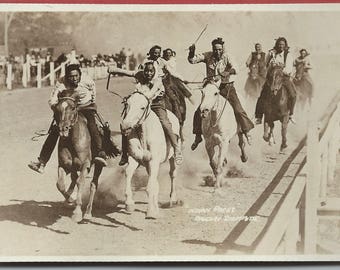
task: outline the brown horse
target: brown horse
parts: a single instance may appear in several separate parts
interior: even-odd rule
[[[58,174],[57,187],[67,201],[72,202],[72,195],[75,185],[78,187],[75,201],[76,206],[73,212],[72,219],[76,222],[80,222],[83,218],[83,214],[81,209],[82,203],[82,195],[86,177],[90,170],[92,158],[91,151],[91,140],[85,117],[78,110],[77,104],[78,96],[74,91],[66,90],[59,96],[59,100],[55,110],[59,120],[59,131],[60,137],[58,147]],[[92,215],[92,207],[95,193],[97,189],[99,177],[102,171],[102,166],[95,164],[93,177],[90,189],[90,197],[84,217],[84,219],[91,219]],[[67,191],[66,190],[65,175],[71,174],[71,179],[72,181]]]
[[[249,67],[249,71],[247,80],[244,88],[245,90],[246,98],[249,99],[249,98],[255,100],[259,95],[265,81],[265,76],[259,73],[259,66],[258,62],[256,63],[252,63]]]
[[[298,103],[301,105],[302,109],[303,110],[307,102],[310,106],[313,93],[313,83],[309,74],[305,67],[305,64],[302,62],[296,65],[296,71],[295,76],[293,82],[296,88],[297,94]]]
[[[279,120],[281,123],[281,132],[282,140],[281,144],[280,151],[283,151],[287,146],[287,129],[289,120],[288,99],[288,92],[283,82],[284,78],[283,69],[281,66],[275,66],[269,70],[267,76],[266,87],[268,87],[269,94],[265,101],[264,112],[264,132],[263,139],[268,142],[271,143],[270,141],[273,136],[274,122]]]

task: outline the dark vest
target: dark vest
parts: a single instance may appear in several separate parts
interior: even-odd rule
[[[257,54],[256,52],[252,52],[252,58],[251,62],[252,64],[258,62],[259,62],[260,66],[263,66],[265,62],[265,53],[263,52],[259,53],[261,54],[261,58],[259,59],[257,58]]]

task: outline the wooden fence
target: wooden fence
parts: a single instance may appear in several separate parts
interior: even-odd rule
[[[241,221],[235,226],[228,236],[220,245],[217,250],[217,254],[234,254],[243,253],[261,255],[290,254],[316,254],[317,250],[318,222],[320,218],[340,219],[340,198],[327,198],[327,185],[333,182],[336,165],[336,156],[339,150],[340,144],[340,94],[338,94],[327,108],[327,112],[318,120],[311,118],[309,122],[307,135],[301,141],[284,163],[273,179],[254,204],[244,215],[257,217],[259,222]]]

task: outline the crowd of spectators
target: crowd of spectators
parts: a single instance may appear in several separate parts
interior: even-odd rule
[[[7,57],[0,56],[0,89],[6,87],[6,81],[8,69],[8,64],[11,64],[12,68],[12,88],[22,87],[23,65],[28,62],[30,70],[30,80],[28,86],[32,87],[36,86],[36,79],[38,71],[38,65],[40,62],[41,68],[41,76],[44,77],[50,73],[50,63],[54,61],[54,68],[56,68],[62,63],[66,61],[72,57],[72,53],[62,53],[58,56],[54,58],[53,52],[48,50],[34,49],[26,52],[26,55],[14,56],[11,54]],[[104,54],[99,53],[95,55],[86,56],[83,54],[75,55],[75,57],[81,66],[82,68],[115,65],[120,68],[132,70],[135,70],[139,63],[143,62],[143,58],[141,54],[135,56],[131,49],[122,48],[118,53]]]

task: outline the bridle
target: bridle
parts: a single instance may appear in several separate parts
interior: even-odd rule
[[[126,118],[128,110],[128,104],[127,102],[130,97],[135,94],[139,94],[144,97],[147,101],[147,105],[144,110],[141,116],[133,128],[134,128],[140,125],[143,120],[147,119],[150,114],[150,107],[151,103],[149,98],[144,94],[141,92],[138,91],[134,92],[130,95],[124,98],[122,104],[123,102],[124,106],[121,116],[123,120]]]
[[[210,127],[215,127],[218,123],[225,109],[227,101],[227,98],[226,100],[225,98],[224,103],[222,110],[216,119],[216,120],[215,124]],[[218,92],[217,98],[212,108],[212,109],[215,108],[217,109],[218,108],[221,96]],[[216,84],[210,82],[210,84],[212,84],[217,88],[218,88]],[[199,108],[202,105],[203,99],[202,97],[201,102]],[[202,96],[203,98],[203,89],[201,89]]]
[[[72,122],[71,120],[71,123],[69,127],[70,128],[72,128],[74,125],[78,120],[78,118],[79,114],[77,109],[76,109],[75,115],[74,117]],[[76,99],[71,97],[63,97],[59,98],[59,104],[62,101],[66,100],[70,100],[75,104],[77,103]],[[61,122],[64,119],[60,119]]]

